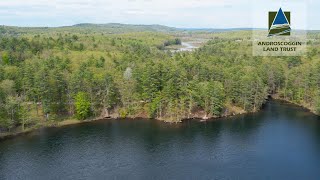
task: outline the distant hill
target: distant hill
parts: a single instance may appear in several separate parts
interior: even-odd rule
[[[125,24],[115,23],[101,24],[84,23],[78,24],[72,26],[52,27],[27,27],[5,26],[0,26],[0,34],[8,34],[12,35],[27,34],[55,33],[95,33],[116,34],[120,33],[139,32],[164,32],[169,33],[190,32],[225,32],[232,31],[253,30],[257,30],[250,28],[228,28],[224,29],[204,28],[179,28],[171,27],[160,25],[154,24],[156,25],[141,25]]]
[[[84,23],[73,25],[72,26],[50,27],[24,27],[10,26],[0,25],[0,34],[8,34],[12,35],[27,34],[31,34],[54,33],[98,33],[113,34],[135,32],[159,32],[172,33],[187,32],[185,33],[194,32],[196,33],[201,32],[205,32],[209,33],[216,32],[242,31],[261,30],[266,30],[261,28],[178,28],[161,25],[153,24],[155,25],[142,25],[128,24],[112,23],[102,24]],[[318,32],[318,30],[308,31],[311,32]]]
[[[123,24],[118,23],[100,24],[96,24],[84,23],[82,24],[77,24],[70,27],[77,27],[86,28],[91,29],[89,28],[100,30],[119,31],[135,31],[133,32],[140,31],[146,31],[165,32],[171,32],[179,30],[177,28],[160,25],[141,25]]]
[[[117,23],[101,24],[96,24],[85,23],[81,24],[77,24],[72,26],[52,27],[27,27],[5,26],[0,26],[0,34],[5,34],[3,33],[12,34],[22,34],[29,33],[27,34],[51,33],[49,32],[56,33],[62,32],[66,33],[70,32],[71,33],[100,33],[115,34],[119,33],[138,32],[147,32],[145,31],[154,32],[176,32],[180,31],[180,30],[176,28],[159,25],[141,25],[121,24]]]

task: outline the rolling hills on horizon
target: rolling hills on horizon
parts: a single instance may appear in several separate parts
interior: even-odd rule
[[[53,27],[24,27],[14,26],[0,25],[0,33],[3,34],[7,33],[14,34],[34,33],[55,31],[58,32],[66,32],[91,33],[104,33],[113,34],[118,33],[139,32],[143,32],[147,31],[152,32],[164,32],[168,33],[183,32],[220,32],[233,31],[248,30],[252,30],[252,28],[179,28],[162,25],[155,24],[151,25],[135,24],[130,24],[112,23],[102,24],[84,23],[80,23],[82,24],[77,24],[69,26]]]

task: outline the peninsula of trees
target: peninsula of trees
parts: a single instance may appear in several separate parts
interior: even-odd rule
[[[251,55],[251,31],[205,32],[180,31],[175,29],[163,27],[142,27],[138,26],[104,27],[89,25],[79,25],[70,27],[58,28],[23,28],[0,26],[0,132],[6,132],[19,129],[23,130],[43,125],[49,122],[53,123],[76,118],[80,120],[103,117],[137,117],[154,118],[171,122],[176,122],[186,118],[205,118],[225,116],[245,112],[251,112],[259,110],[270,95],[307,107],[315,113],[320,113],[320,32],[308,32],[308,52],[306,56],[298,57],[255,57]],[[209,40],[202,46],[191,52],[172,52],[166,48],[173,45],[179,46],[183,38],[196,38]]]

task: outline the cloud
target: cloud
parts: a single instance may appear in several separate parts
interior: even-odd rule
[[[252,14],[250,9],[253,3],[260,3],[263,5],[269,3],[269,1],[261,0],[170,0],[50,0],[10,0],[6,1],[0,1],[0,24],[31,26],[57,26],[68,25],[87,22],[94,23],[107,23],[114,22],[140,24],[160,24],[181,27],[204,27],[213,28],[236,27],[251,27],[250,20]],[[319,12],[313,7],[313,17],[319,17]],[[314,4],[319,2],[310,0]]]

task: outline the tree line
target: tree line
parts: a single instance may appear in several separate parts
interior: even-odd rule
[[[138,33],[109,35],[60,33],[44,35],[6,36],[0,38],[0,126],[1,131],[11,131],[17,128],[23,129],[37,126],[42,123],[50,121],[57,122],[70,118],[84,119],[116,115],[120,117],[135,117],[140,116],[160,119],[173,122],[186,118],[199,117],[218,117],[234,113],[258,111],[270,95],[306,106],[315,112],[320,113],[320,99],[319,88],[320,82],[319,35],[315,33],[309,36],[314,40],[309,42],[310,46],[306,57],[251,57],[251,48],[250,37],[242,32],[238,32],[231,36],[227,33],[205,34],[212,39],[202,47],[192,52],[183,52],[173,53],[169,51],[163,51],[161,47],[169,44],[180,44],[181,40],[173,36],[160,33]],[[239,37],[243,37],[243,41],[239,42]]]

